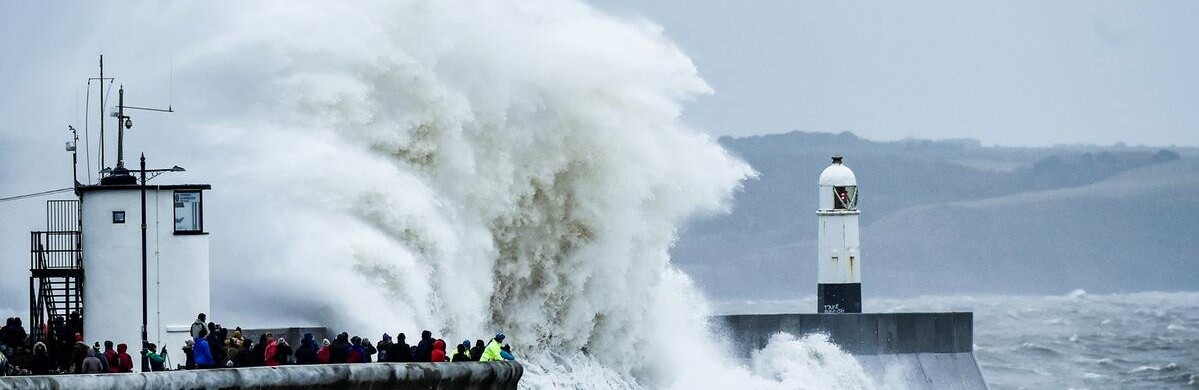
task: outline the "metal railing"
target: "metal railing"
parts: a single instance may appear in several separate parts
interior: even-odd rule
[[[82,242],[81,231],[33,231],[31,235],[31,270],[62,269],[82,269]]]

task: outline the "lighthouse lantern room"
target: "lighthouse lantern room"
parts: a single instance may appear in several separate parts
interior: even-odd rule
[[[855,175],[843,162],[842,156],[834,156],[829,166],[823,170],[819,178],[818,241],[818,313],[861,313],[861,258],[859,244],[859,230],[858,189]]]

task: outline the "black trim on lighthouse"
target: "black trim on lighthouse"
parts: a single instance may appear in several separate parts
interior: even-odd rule
[[[861,313],[862,308],[861,301],[861,283],[844,283],[842,284],[818,284],[818,313]]]

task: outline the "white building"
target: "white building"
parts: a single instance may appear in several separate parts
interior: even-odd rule
[[[859,216],[860,212],[857,208],[858,194],[856,179],[854,173],[842,163],[842,157],[834,156],[831,165],[824,169],[819,178],[819,208],[817,212],[819,222],[818,237],[818,313],[861,313],[861,273],[862,263],[859,244]]]
[[[134,370],[141,370],[142,272],[141,190],[137,184],[101,184],[78,187],[82,221],[83,300],[85,304],[83,336],[90,342],[110,340],[115,344],[126,343],[134,360]],[[149,342],[157,344],[160,352],[166,347],[173,353],[172,363],[183,364],[183,356],[178,350],[190,336],[190,327],[199,312],[210,313],[209,263],[209,237],[203,225],[203,191],[212,188],[206,184],[152,185],[146,188],[146,249],[147,253],[146,286],[147,333]]]

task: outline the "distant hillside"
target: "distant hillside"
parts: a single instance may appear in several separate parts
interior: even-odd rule
[[[689,224],[673,252],[675,261],[715,298],[782,298],[813,293],[815,287],[816,179],[833,154],[843,154],[858,176],[862,193],[863,252],[867,293],[895,295],[954,292],[1058,292],[1074,288],[1102,291],[1193,288],[1177,277],[1199,277],[1199,266],[1161,256],[1195,257],[1199,248],[1184,238],[1199,229],[1199,168],[1190,149],[1075,146],[1047,148],[984,147],[971,140],[873,142],[848,134],[795,133],[720,140],[728,149],[746,160],[762,174],[738,194],[732,214],[698,219]],[[1157,181],[1154,187],[1137,183],[1150,177]]]

